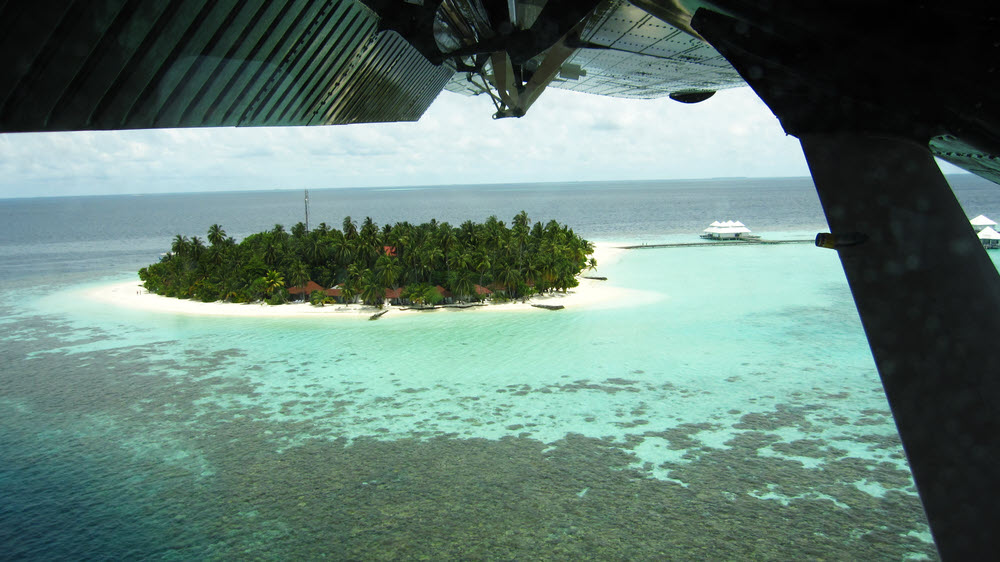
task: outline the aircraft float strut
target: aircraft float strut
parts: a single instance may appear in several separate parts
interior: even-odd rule
[[[996,464],[1000,458],[1000,378],[1000,346],[982,330],[1000,318],[1000,278],[927,146],[933,135],[940,134],[937,116],[924,118],[923,106],[893,100],[892,92],[877,88],[868,95],[858,94],[862,76],[852,75],[852,64],[859,74],[874,70],[859,59],[833,69],[814,64],[816,59],[772,29],[759,28],[718,13],[699,9],[692,22],[695,29],[726,57],[776,114],[786,131],[800,140],[832,234],[818,238],[817,244],[837,249],[859,313],[939,551],[945,560],[969,560],[999,550],[996,502],[1000,495]]]

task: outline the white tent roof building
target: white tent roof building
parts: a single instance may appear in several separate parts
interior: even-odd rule
[[[751,233],[750,229],[745,226],[742,222],[729,220],[724,222],[716,221],[712,222],[708,228],[704,229],[702,237],[712,239],[736,239],[744,237],[744,235]]]
[[[978,234],[978,236],[985,248],[991,249],[1000,248],[1000,234],[996,230],[989,226],[985,226]]]
[[[978,237],[981,239],[1000,240],[1000,234],[990,226],[986,226],[984,229],[979,232]]]
[[[981,231],[987,227],[993,227],[998,226],[996,222],[983,215],[980,215],[970,220],[970,222],[974,228],[977,232]]]

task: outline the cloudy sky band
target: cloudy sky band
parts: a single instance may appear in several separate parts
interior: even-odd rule
[[[483,96],[474,98],[443,92],[419,122],[322,127],[187,129],[0,135],[0,197],[14,197],[241,190],[473,184],[518,182],[808,176],[808,171],[797,140],[785,134],[767,107],[747,87],[723,92],[700,104],[685,105],[669,100],[624,100],[549,89],[522,119],[492,120],[493,104]]]

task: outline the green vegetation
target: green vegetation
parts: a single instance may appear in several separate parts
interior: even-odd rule
[[[532,223],[524,211],[515,216],[509,228],[493,215],[480,225],[467,220],[458,228],[435,220],[416,226],[403,222],[380,228],[368,217],[359,228],[349,216],[344,219],[341,231],[322,223],[310,232],[299,222],[288,232],[280,225],[237,242],[217,224],[210,226],[207,236],[208,246],[196,236],[188,238],[178,234],[161,261],[139,270],[139,276],[147,290],[166,296],[211,301],[284,303],[292,298],[288,287],[296,288],[296,297],[319,305],[330,302],[360,302],[381,307],[387,298],[419,305],[435,304],[446,298],[469,302],[490,296],[498,300],[517,299],[544,292],[564,291],[578,284],[575,277],[585,268],[595,266],[592,245],[555,221]],[[332,290],[307,292],[304,288],[310,280]]]

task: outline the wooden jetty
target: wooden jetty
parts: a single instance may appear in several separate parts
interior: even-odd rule
[[[651,244],[646,244],[626,246],[619,246],[620,249],[652,249],[659,248],[692,247],[727,246],[740,245],[761,245],[814,243],[814,240],[810,239],[778,240],[744,240],[735,239],[731,240],[721,240],[705,242],[673,243]]]

